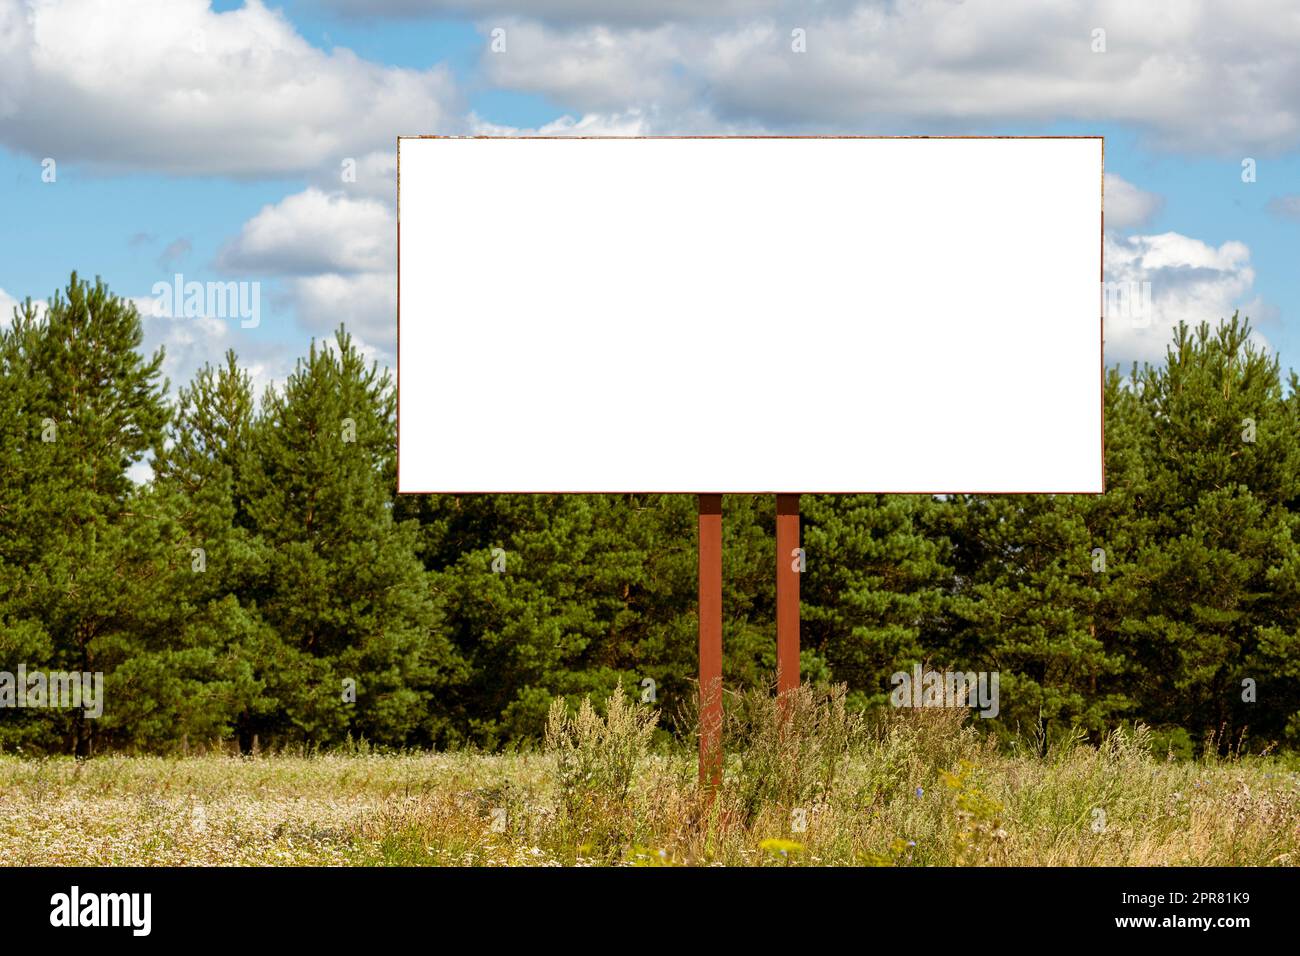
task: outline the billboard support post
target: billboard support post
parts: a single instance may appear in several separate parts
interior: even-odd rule
[[[721,783],[722,755],[722,549],[721,494],[699,494],[698,499],[698,598],[700,725],[699,773],[701,785],[716,787]]]
[[[776,619],[777,641],[777,692],[783,708],[790,706],[786,695],[800,686],[800,575],[805,565],[804,555],[800,548],[799,494],[777,494],[776,499]]]
[[[701,493],[698,497],[698,607],[700,719],[699,776],[701,785],[713,787],[720,785],[723,754],[721,736],[723,718],[722,695],[722,495]],[[776,559],[777,693],[783,710],[790,706],[788,694],[800,686],[800,599],[799,576],[805,566],[800,544],[799,494],[778,494],[776,502]]]

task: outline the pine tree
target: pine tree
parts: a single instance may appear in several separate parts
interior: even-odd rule
[[[390,377],[367,360],[342,328],[331,347],[313,346],[280,390],[268,389],[251,432],[250,450],[235,488],[235,499],[265,546],[265,559],[244,595],[279,638],[259,674],[277,707],[275,715],[252,716],[242,732],[328,743],[351,733],[383,744],[432,743],[448,730],[442,694],[460,678],[462,664],[441,628],[429,580],[415,555],[415,527],[394,522],[391,504],[395,431],[395,400]]]
[[[1146,719],[1186,729],[1204,739],[1235,740],[1248,732],[1261,743],[1300,732],[1300,699],[1295,662],[1300,654],[1300,519],[1294,506],[1300,493],[1300,426],[1294,398],[1283,400],[1279,360],[1254,345],[1248,323],[1235,315],[1213,331],[1205,322],[1194,331],[1180,325],[1163,366],[1145,368],[1140,377],[1140,400],[1151,421],[1145,493],[1139,508],[1154,529],[1154,539],[1139,557],[1140,598],[1124,631],[1125,649],[1135,662],[1134,683]]]
[[[73,274],[65,292],[54,296],[42,316],[28,303],[0,335],[6,409],[3,501],[0,505],[6,532],[0,538],[5,663],[25,663],[29,669],[110,673],[135,652],[138,632],[149,628],[167,599],[170,527],[149,492],[135,487],[127,473],[159,440],[168,415],[160,373],[162,350],[146,360],[137,350],[143,337],[136,307],[110,293],[101,280],[89,285]],[[93,752],[96,729],[82,709],[26,712],[20,720],[43,727],[34,737],[47,747],[65,744],[80,756]],[[111,715],[118,688],[107,685],[105,715]]]
[[[275,714],[276,702],[264,694],[265,680],[260,677],[276,650],[277,638],[255,610],[238,600],[265,561],[260,539],[248,531],[233,490],[247,459],[254,407],[251,383],[230,351],[222,367],[202,367],[190,385],[179,389],[165,440],[154,451],[152,496],[174,517],[172,546],[179,558],[173,569],[166,610],[155,629],[140,634],[141,648],[117,669],[114,679],[130,689],[110,724],[118,741],[137,747],[163,750],[183,739],[202,741],[226,738],[240,725]]]

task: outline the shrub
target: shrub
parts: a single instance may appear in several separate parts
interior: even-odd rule
[[[658,717],[656,710],[629,702],[621,690],[616,690],[606,701],[604,718],[597,713],[588,696],[583,699],[576,714],[570,713],[563,698],[553,700],[548,716],[545,734],[545,750],[554,758],[558,782],[566,808],[572,814],[585,805],[622,805],[626,803],[638,765],[647,755]]]
[[[866,726],[861,713],[847,707],[847,687],[841,684],[818,687],[805,684],[777,699],[767,689],[757,688],[732,695],[725,710],[724,732],[726,752],[739,754],[739,770],[727,783],[747,822],[751,822],[766,804],[773,803],[786,807],[813,803],[826,799],[844,763],[865,740]]]

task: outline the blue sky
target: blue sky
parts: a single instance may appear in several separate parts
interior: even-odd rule
[[[75,269],[150,308],[153,285],[180,271],[187,280],[260,282],[262,322],[256,329],[224,317],[149,316],[146,344],[167,346],[173,381],[234,346],[263,383],[279,380],[310,341],[344,322],[383,363],[392,361],[395,333],[393,141],[398,134],[492,132],[682,133],[1099,134],[1107,136],[1107,278],[1152,282],[1151,327],[1136,331],[1108,318],[1108,362],[1158,358],[1176,321],[1213,320],[1240,307],[1287,368],[1300,365],[1300,20],[1286,3],[1127,5],[1093,2],[896,2],[725,0],[706,5],[677,0],[531,0],[330,0],[274,4],[189,0],[0,0],[0,310],[21,297],[47,298]],[[1242,162],[1255,162],[1255,182],[1242,182]],[[54,182],[41,178],[46,157],[56,162]],[[355,183],[339,174],[348,161],[358,169]]]

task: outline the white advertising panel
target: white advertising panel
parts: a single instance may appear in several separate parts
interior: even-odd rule
[[[680,492],[684,493],[1051,492],[1095,493],[1103,490],[1101,293],[1103,141],[1099,138],[404,138],[399,139],[399,486],[401,492]]]

